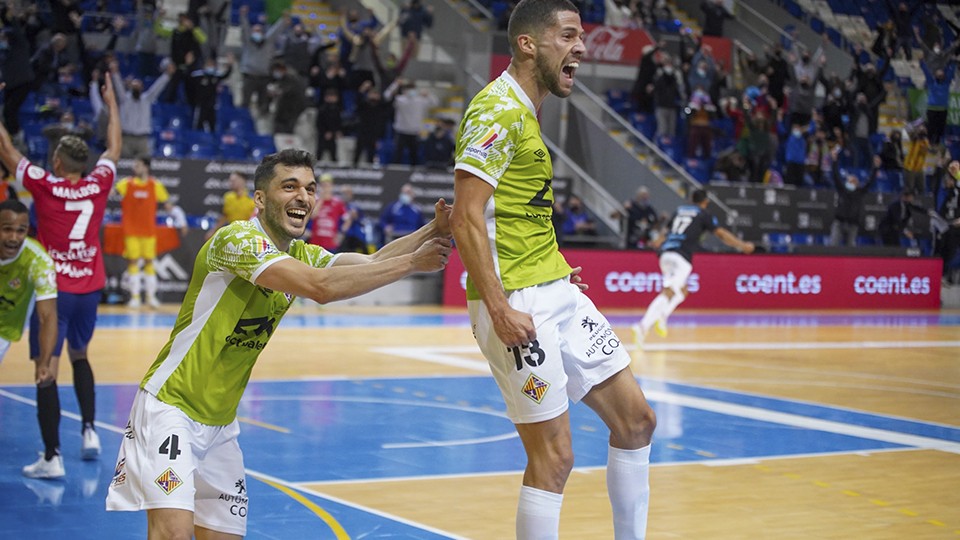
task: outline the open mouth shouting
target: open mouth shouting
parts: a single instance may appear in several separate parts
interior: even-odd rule
[[[11,259],[17,255],[24,241],[11,240],[0,243],[0,260]]]
[[[308,213],[305,208],[291,208],[287,210],[286,214],[290,220],[291,224],[296,227],[302,227],[306,225]]]
[[[568,83],[572,85],[576,70],[579,68],[580,64],[578,60],[575,60],[568,63],[563,66],[561,71],[563,80]]]

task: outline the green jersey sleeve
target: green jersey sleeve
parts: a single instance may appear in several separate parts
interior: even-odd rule
[[[33,255],[29,272],[30,278],[34,285],[34,292],[38,301],[57,297],[56,273],[53,261],[40,244],[31,238],[26,240],[30,243],[29,248]]]
[[[208,268],[210,272],[225,271],[234,274],[253,284],[259,274],[270,265],[290,257],[287,253],[280,251],[270,240],[268,236],[251,221],[236,221],[222,228],[214,235],[206,255]]]

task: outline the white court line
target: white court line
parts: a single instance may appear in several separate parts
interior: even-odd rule
[[[339,504],[401,523],[412,527],[439,535],[443,535],[455,540],[468,540],[464,537],[461,537],[448,532],[437,529],[377,510],[315,491],[301,486],[245,467],[246,474],[254,477],[265,478],[276,483],[298,491],[335,502]],[[0,389],[0,396],[31,406],[36,407],[37,401]],[[96,426],[122,435],[126,429],[96,421]],[[61,411],[62,415],[81,422],[81,416],[67,411]]]
[[[422,524],[379,510],[368,507],[336,497],[305,487],[304,484],[310,484],[310,482],[297,483],[291,483],[269,475],[250,469],[244,469],[248,474],[256,478],[266,479],[294,490],[310,495],[324,499],[352,508],[356,509],[429,532],[447,537],[456,540],[469,540],[465,537],[463,537]]]

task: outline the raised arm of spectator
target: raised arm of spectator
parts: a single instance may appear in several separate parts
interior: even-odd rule
[[[280,32],[287,29],[291,23],[291,16],[288,11],[284,11],[281,17],[269,27],[265,34],[265,40],[272,40]]]
[[[88,94],[94,114],[94,117],[99,116],[100,112],[103,110],[104,104],[99,92],[100,81],[99,72],[96,69],[91,75],[91,79],[88,86]]]
[[[168,61],[164,71],[142,95],[142,99],[151,104],[157,100],[162,92],[177,69],[177,67],[171,59],[167,58]]]
[[[0,121],[0,158],[7,170],[14,174],[18,165],[24,156],[19,151],[13,144],[11,137],[3,123]],[[0,85],[1,90],[3,85]]]
[[[106,78],[104,84],[102,97],[109,113],[109,119],[107,128],[106,143],[106,149],[101,156],[101,159],[106,159],[115,163],[119,160],[122,144],[122,137],[119,108],[114,90],[113,81],[111,78]]]
[[[399,22],[399,18],[394,18],[382,28],[380,30],[376,35],[373,40],[374,44],[379,46],[387,37],[392,30],[396,27]]]

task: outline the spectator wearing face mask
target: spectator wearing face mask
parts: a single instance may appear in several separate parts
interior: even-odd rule
[[[874,162],[869,179],[866,184],[861,184],[859,178],[854,174],[850,174],[840,168],[837,158],[839,154],[839,146],[832,151],[833,163],[833,168],[832,172],[834,184],[838,194],[834,218],[831,226],[830,245],[852,247],[856,245],[856,239],[863,219],[865,196],[877,179],[880,165],[880,157],[875,155]]]
[[[380,91],[372,82],[368,81],[361,86],[357,109],[356,144],[353,159],[354,168],[359,165],[361,155],[365,156],[366,163],[372,163],[376,158],[380,143],[385,136],[393,115],[392,104],[384,100]]]
[[[657,127],[656,136],[672,140],[676,135],[678,108],[685,100],[684,86],[679,71],[675,69],[670,57],[665,52],[662,57],[662,65],[654,77],[653,94]]]
[[[342,121],[343,109],[338,91],[333,88],[328,88],[324,93],[322,102],[317,108],[316,123],[317,137],[316,160],[323,163],[328,155],[330,162],[338,162],[338,142],[342,134],[343,128]]]
[[[275,39],[280,32],[290,25],[290,16],[286,13],[265,31],[263,21],[250,25],[249,6],[242,5],[239,9],[241,32],[241,45],[240,70],[243,79],[242,104],[243,108],[250,108],[254,95],[257,99],[257,110],[262,117],[269,113],[270,98],[267,90],[271,80],[271,64],[276,54]]]
[[[785,169],[784,180],[786,184],[798,187],[802,185],[805,173],[807,153],[807,136],[809,132],[804,131],[805,126],[802,124],[793,124],[791,130],[786,142],[785,153],[785,161],[786,165]]]
[[[930,145],[939,145],[945,131],[950,94],[950,88],[955,70],[952,62],[944,69],[932,71],[922,59],[920,64],[926,79],[927,107],[926,121]]]
[[[120,109],[120,118],[123,135],[123,143],[120,157],[127,158],[152,155],[152,106],[177,70],[177,66],[168,57],[165,61],[165,72],[145,91],[141,79],[133,79],[130,83],[128,89],[124,87],[119,70],[119,65],[116,60],[112,61],[109,66]]]
[[[85,123],[77,123],[72,111],[67,110],[62,113],[60,117],[59,122],[45,126],[42,132],[48,142],[47,165],[51,166],[53,162],[53,156],[61,137],[68,135],[75,135],[89,143],[93,139],[94,133],[91,127]]]
[[[156,34],[161,37],[170,37],[170,43],[171,59],[178,69],[171,75],[171,79],[160,100],[167,103],[174,103],[178,101],[178,93],[181,83],[185,86],[189,74],[199,66],[203,57],[202,48],[207,39],[206,34],[194,25],[194,21],[185,12],[178,15],[178,26],[171,31],[160,26],[156,27]],[[192,97],[187,91],[187,99],[192,105]]]
[[[278,101],[274,113],[274,132],[281,134],[290,134],[294,133],[297,122],[300,116],[306,109],[308,105],[306,94],[306,83],[305,79],[285,65],[281,60],[273,61],[271,72],[273,81],[271,88],[272,97]]]
[[[212,133],[217,130],[216,110],[217,96],[219,85],[231,75],[233,67],[233,57],[230,55],[226,70],[219,69],[215,58],[207,58],[202,69],[194,70],[190,75],[188,85],[194,98],[193,121],[193,127],[197,130],[202,130]]]
[[[295,71],[303,77],[309,77],[312,59],[311,48],[311,38],[310,34],[303,25],[298,23],[292,26],[289,32],[284,36],[281,57],[287,66]]]
[[[395,110],[394,129],[396,142],[392,162],[397,163],[402,161],[405,153],[409,158],[409,163],[416,166],[420,160],[420,131],[431,109],[438,105],[439,101],[436,95],[427,88],[417,89],[416,85],[409,81],[403,80],[398,84],[402,92],[393,99]],[[389,100],[392,96],[392,87],[384,94]]]
[[[402,185],[398,200],[385,208],[381,215],[381,226],[384,236],[384,243],[388,243],[393,240],[411,233],[423,225],[424,221],[421,213],[414,203],[414,193],[413,186],[409,183]]]

